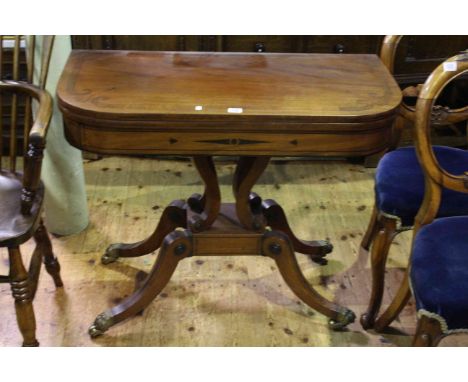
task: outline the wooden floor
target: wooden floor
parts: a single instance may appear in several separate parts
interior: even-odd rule
[[[135,274],[140,270],[149,270],[155,259],[155,254],[133,259],[123,259],[104,267],[99,258],[110,243],[139,241],[151,233],[164,206],[174,199],[186,197],[203,189],[191,162],[181,160],[135,159],[112,157],[85,164],[91,224],[84,232],[70,237],[53,238],[53,245],[61,263],[65,289],[56,291],[51,280],[43,271],[35,302],[35,308],[38,325],[37,335],[42,346],[377,346],[410,345],[416,322],[413,303],[408,306],[393,325],[393,330],[384,335],[363,331],[358,321],[345,332],[333,332],[328,329],[326,318],[308,308],[295,297],[285,284],[272,260],[260,257],[198,257],[185,259],[164,291],[142,315],[112,328],[100,338],[91,341],[86,330],[98,313],[115,304],[133,291]],[[254,190],[262,196],[275,199],[283,205],[297,234],[306,239],[330,239],[334,245],[328,265],[320,267],[298,253],[298,259],[307,278],[322,294],[351,308],[359,316],[365,309],[369,293],[369,263],[367,253],[359,253],[359,244],[368,222],[373,202],[373,171],[344,161],[285,161],[271,164]],[[0,284],[0,346],[17,346],[22,342],[17,328],[10,288],[7,284]],[[395,289],[402,275],[401,267],[406,263],[411,233],[404,233],[397,237],[390,254],[386,302]],[[233,163],[221,162],[217,165],[224,201],[233,201],[230,185],[234,169]],[[458,335],[443,341],[440,345],[466,345],[467,337]],[[7,257],[3,249],[0,253],[0,273],[6,273]],[[24,253],[30,253],[31,244],[25,246]]]

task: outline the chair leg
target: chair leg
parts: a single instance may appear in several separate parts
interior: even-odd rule
[[[399,288],[394,298],[390,304],[382,314],[378,318],[375,322],[374,327],[375,331],[380,332],[386,329],[394,320],[397,317],[407,304],[411,296],[409,285],[409,275],[408,268],[406,268],[404,276]]]
[[[361,242],[361,248],[366,249],[364,250],[368,251],[378,232],[379,228],[379,224],[378,217],[379,213],[378,209],[376,205],[374,205],[370,221],[367,229]]]
[[[367,310],[361,317],[360,321],[363,328],[368,329],[373,327],[376,317],[381,305],[384,291],[385,273],[386,263],[390,246],[396,234],[397,219],[389,218],[379,214],[376,218],[376,222],[375,225],[381,227],[376,236],[371,251],[371,263],[372,285],[371,294]]]
[[[63,287],[63,282],[60,275],[60,265],[56,257],[54,256],[52,248],[52,244],[42,220],[39,225],[34,234],[34,238],[37,246],[37,250],[41,252],[43,257],[43,260],[46,270],[53,279],[54,283],[56,287]]]
[[[437,346],[440,341],[444,336],[440,323],[440,322],[432,318],[426,316],[422,316],[418,321],[417,328],[413,341],[412,346],[417,347],[433,347]]]
[[[36,326],[28,275],[23,263],[19,247],[8,248],[10,267],[10,275],[9,275],[12,294],[15,300],[15,306],[18,325],[24,339],[23,346],[38,346],[39,344],[35,336]]]

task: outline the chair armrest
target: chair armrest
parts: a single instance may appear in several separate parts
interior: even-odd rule
[[[36,86],[25,82],[9,81],[0,81],[0,93],[7,92],[22,93],[30,96],[38,101],[39,105],[38,109],[36,111],[36,117],[29,133],[29,143],[40,143],[45,144],[45,139],[52,114],[53,103],[51,95],[45,90],[43,90]]]
[[[22,93],[30,96],[38,101],[38,106],[33,125],[28,135],[28,140],[27,151],[24,155],[24,165],[23,186],[21,196],[21,213],[25,215],[30,214],[35,195],[40,183],[41,172],[43,153],[46,141],[46,136],[53,110],[52,96],[47,92],[34,85],[22,82],[10,81],[0,81],[0,93],[7,92]]]

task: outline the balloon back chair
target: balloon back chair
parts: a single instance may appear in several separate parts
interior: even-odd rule
[[[415,219],[424,197],[424,174],[418,162],[415,147],[396,148],[403,128],[407,120],[415,124],[417,114],[416,108],[403,102],[400,106],[394,126],[393,142],[389,150],[382,158],[377,166],[375,180],[375,203],[369,225],[361,243],[362,249],[371,251],[371,267],[372,285],[371,294],[367,310],[361,317],[361,324],[364,329],[374,328],[378,332],[387,327],[399,313],[405,305],[401,306],[401,295],[407,296],[408,287],[407,279],[403,282],[394,300],[382,315],[377,318],[381,305],[384,291],[385,271],[388,254],[391,244],[398,233],[412,229],[416,223]],[[468,215],[468,196],[460,192],[449,190],[444,190],[440,207],[437,211],[437,217]],[[460,166],[468,158],[465,150],[441,146],[433,146],[433,153],[443,168],[456,174]],[[454,109],[433,105],[429,117],[431,123],[458,123],[468,118],[468,108]],[[380,57],[392,73],[393,65],[396,49],[402,36],[386,36],[382,48]],[[403,89],[403,95],[413,97],[418,95],[427,85]]]
[[[455,192],[466,198],[453,199],[461,211],[468,206],[468,151],[462,155],[453,157],[452,161],[458,161],[455,165],[445,167],[431,146],[429,129],[431,112],[436,98],[447,84],[455,78],[468,73],[468,52],[452,58],[436,69],[426,82],[419,95],[416,107],[416,148],[419,161],[423,169],[425,180],[425,192],[423,202],[416,217],[411,259],[409,269],[409,281],[416,303],[418,314],[418,323],[413,345],[420,346],[436,346],[443,337],[449,334],[459,332],[468,332],[468,215],[436,218],[447,192]],[[409,294],[402,294],[399,303],[403,303]]]
[[[26,71],[20,59],[21,44],[25,39],[20,36],[6,37],[0,35],[0,186],[0,248],[7,248],[9,257],[9,274],[0,276],[0,282],[10,284],[14,300],[18,325],[24,339],[23,346],[38,346],[35,334],[36,326],[32,302],[35,295],[42,261],[57,287],[62,286],[59,264],[52,251],[52,246],[41,217],[44,188],[40,178],[45,139],[53,107],[52,99],[49,93],[44,90],[49,62],[53,44],[53,36],[44,37],[44,53],[42,61],[39,86],[32,85],[33,75],[35,38],[31,37],[28,42]],[[27,271],[24,265],[19,246],[31,238],[35,239],[36,245]],[[12,47],[5,48],[6,42],[12,42]]]

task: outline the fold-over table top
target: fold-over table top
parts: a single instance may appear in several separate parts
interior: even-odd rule
[[[91,115],[95,118],[139,120],[190,118],[196,120],[262,120],[333,121],[367,121],[391,114],[401,101],[401,93],[393,78],[377,56],[364,54],[304,54],[256,53],[178,52],[106,51],[86,51],[74,50],[71,55],[59,83],[58,94],[61,107],[82,115]]]
[[[391,142],[392,124],[402,95],[393,78],[376,55],[294,54],[191,52],[89,51],[73,51],[61,77],[58,88],[59,105],[64,115],[66,137],[71,144],[79,148],[98,153],[138,154],[229,155],[317,155],[362,156],[384,150]]]

